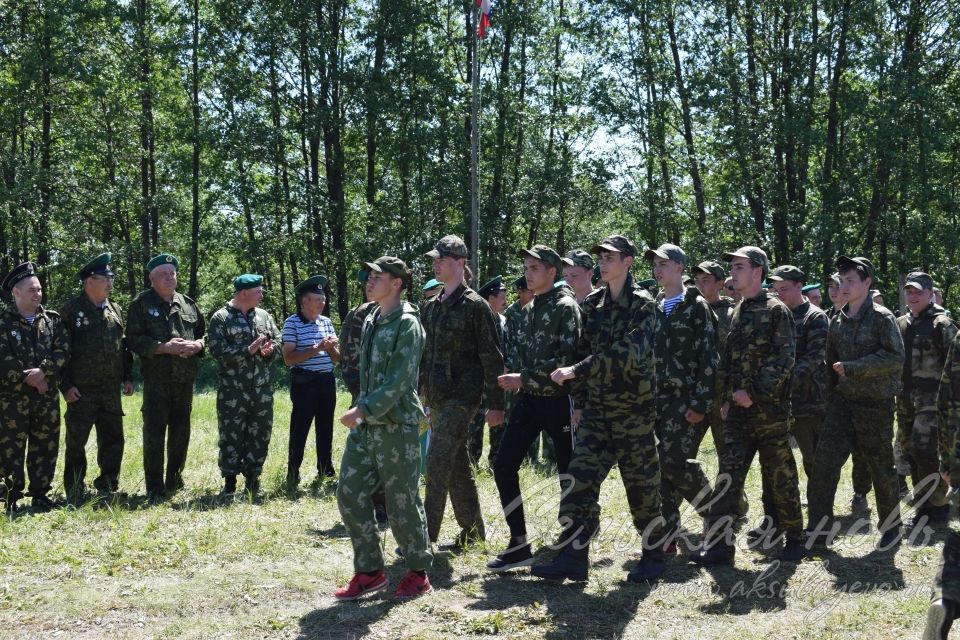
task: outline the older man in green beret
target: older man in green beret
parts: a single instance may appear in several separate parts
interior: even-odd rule
[[[123,417],[120,394],[133,395],[132,356],[124,338],[124,317],[120,306],[108,297],[113,289],[114,275],[110,267],[111,253],[104,253],[91,260],[81,268],[78,274],[83,290],[63,306],[60,312],[70,339],[70,358],[59,385],[67,403],[65,419],[66,432],[65,441],[64,485],[69,499],[80,500],[85,492],[84,480],[87,467],[86,443],[95,424],[97,443],[97,458],[100,474],[93,482],[94,488],[103,495],[117,491],[124,448]]]
[[[197,374],[199,358],[203,354],[206,325],[202,312],[194,301],[176,290],[178,259],[170,254],[159,254],[145,264],[151,288],[140,293],[132,302],[128,313],[127,340],[130,349],[140,357],[143,380],[143,449],[147,498],[155,503],[183,487],[182,474],[189,444],[194,382]],[[166,447],[166,474],[163,468]]]
[[[210,353],[218,365],[217,409],[219,430],[219,467],[224,480],[223,495],[232,495],[236,490],[237,475],[243,474],[245,481],[245,490],[253,499],[258,495],[260,474],[267,454],[273,426],[273,390],[270,364],[280,351],[280,333],[271,315],[259,306],[263,298],[263,275],[244,274],[234,279],[234,297],[211,316],[207,342]]]

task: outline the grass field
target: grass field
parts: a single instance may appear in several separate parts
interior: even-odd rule
[[[484,562],[508,539],[491,474],[480,469],[481,500],[488,523],[489,546],[455,557],[439,557],[430,575],[436,592],[417,600],[395,603],[389,590],[355,603],[337,603],[330,594],[352,576],[351,551],[332,493],[288,495],[281,489],[285,468],[289,398],[277,391],[276,426],[264,474],[263,504],[220,500],[214,394],[198,394],[194,408],[193,433],[185,478],[188,487],[162,506],[145,506],[141,455],[139,397],[125,398],[127,447],[121,483],[131,498],[114,505],[93,504],[0,520],[0,638],[434,638],[494,636],[514,638],[898,638],[919,636],[944,531],[902,546],[895,555],[873,553],[877,533],[844,538],[832,552],[796,565],[777,566],[770,555],[740,549],[735,567],[703,570],[680,558],[673,560],[664,580],[652,588],[623,582],[638,547],[616,469],[603,487],[604,532],[591,551],[591,580],[584,586],[547,584],[522,571],[502,577],[485,573]],[[524,468],[521,479],[529,499],[528,524],[531,535],[552,539],[558,488],[552,477]],[[405,567],[393,554],[394,539],[388,531],[384,537],[390,579],[395,585]],[[851,494],[848,469],[837,497],[838,514],[847,513]],[[759,511],[759,473],[755,465],[748,485],[753,516]],[[710,476],[716,471],[715,455],[709,437],[700,456]],[[309,452],[303,468],[305,490],[315,471],[315,452]],[[457,532],[449,509],[443,537],[450,540]],[[336,427],[336,452],[341,451],[347,429]],[[95,445],[91,440],[89,482],[95,474]],[[699,534],[700,520],[692,514],[684,520]],[[338,410],[346,408],[348,396],[341,395]]]

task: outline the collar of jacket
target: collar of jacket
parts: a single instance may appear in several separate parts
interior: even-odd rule
[[[162,298],[156,291],[157,290],[151,288],[149,290],[149,294],[153,299],[152,301],[155,305],[168,304],[172,306],[182,306],[183,296],[180,292],[174,291],[172,299],[169,303]]]
[[[462,298],[466,291],[467,287],[465,283],[461,283],[448,297],[442,297],[444,292],[441,292],[438,302],[444,304],[448,303],[452,304]]]
[[[755,304],[765,306],[767,301],[775,295],[767,291],[762,289],[757,295],[750,298],[744,298],[741,302],[741,307],[749,304],[751,305]]]
[[[16,307],[15,303],[12,302],[5,306],[3,312],[7,315],[19,321],[27,322],[26,320],[20,313]],[[37,309],[34,315],[35,318],[42,316],[45,311],[44,305],[40,304]]]
[[[417,307],[411,303],[402,300],[395,308],[385,315],[380,314],[380,308],[376,309],[375,312],[374,324],[379,325],[383,325],[391,323],[404,313],[412,313],[416,315],[418,311]]]
[[[683,296],[680,305],[695,301],[698,297],[702,297],[699,291],[696,287],[684,287]],[[666,295],[664,291],[661,291],[656,298],[656,302],[659,304],[666,299]]]
[[[533,302],[535,308],[549,301],[555,300],[565,294],[565,290],[559,287],[552,287],[549,291],[535,296]]]
[[[875,309],[875,302],[868,296],[856,314],[852,316],[848,314],[849,303],[844,305],[841,310],[841,314],[848,319],[858,322],[862,322],[868,315],[874,313]]]
[[[628,298],[636,287],[632,274],[628,272],[623,288],[620,295],[615,302],[610,296],[610,289],[609,284],[605,284],[602,289],[603,293],[600,301],[597,306],[599,308],[612,304],[618,304],[625,308],[629,306]]]

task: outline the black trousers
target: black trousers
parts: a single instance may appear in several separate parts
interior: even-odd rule
[[[317,372],[293,371],[290,391],[292,404],[288,452],[288,475],[299,477],[299,470],[303,460],[305,447],[311,424],[315,422],[315,430],[318,476],[334,477],[335,473],[332,461],[333,416],[336,404],[336,383],[332,372],[321,373]]]
[[[542,432],[548,434],[553,442],[558,474],[565,474],[572,456],[573,444],[570,424],[571,406],[569,396],[537,396],[521,393],[511,413],[500,442],[499,452],[494,465],[494,476],[507,523],[512,537],[527,535],[519,482],[519,470],[531,444]]]

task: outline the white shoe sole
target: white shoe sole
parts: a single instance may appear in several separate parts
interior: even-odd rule
[[[341,596],[333,595],[339,601],[351,601],[356,600],[372,593],[378,592],[388,587],[389,585],[389,580],[385,578],[382,583],[373,587],[367,589],[355,596]]]
[[[487,566],[487,570],[493,573],[499,573],[508,571],[514,569],[532,566],[535,562],[533,557],[513,563],[502,565],[498,567],[493,567]]]

